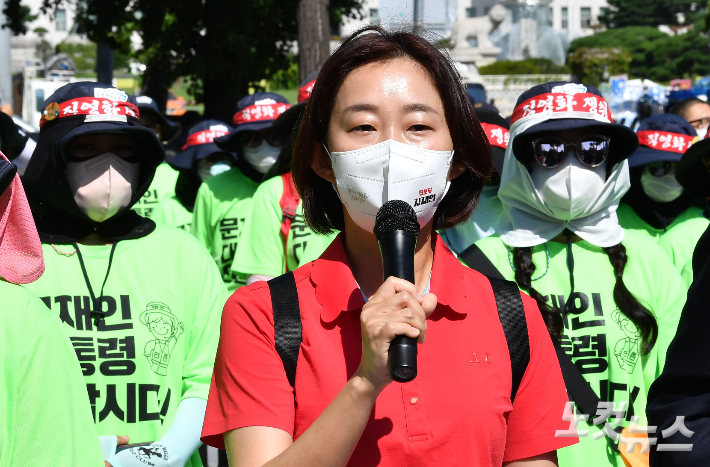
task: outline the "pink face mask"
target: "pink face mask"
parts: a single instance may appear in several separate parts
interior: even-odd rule
[[[19,176],[15,175],[9,186],[0,196],[0,278],[12,283],[25,284],[37,280],[44,273],[44,264],[41,244],[27,200]],[[6,157],[0,152],[0,159],[7,161]]]
[[[82,162],[68,162],[65,173],[75,200],[79,208],[87,217],[96,222],[102,222],[112,217],[129,206],[135,188],[138,182],[140,163],[130,163],[112,153],[105,153]]]

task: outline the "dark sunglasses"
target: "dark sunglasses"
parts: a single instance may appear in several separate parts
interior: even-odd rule
[[[250,148],[257,148],[265,140],[270,145],[274,147],[279,147],[283,145],[283,142],[270,128],[265,136],[260,132],[256,131],[246,131],[239,134],[239,138],[243,147]]]
[[[677,163],[666,161],[660,161],[656,162],[650,163],[648,165],[650,174],[656,177],[661,177],[667,175],[671,170]]]
[[[566,148],[569,146],[574,146],[576,155],[580,162],[589,167],[597,167],[607,160],[609,152],[610,139],[604,136],[598,135],[591,135],[580,138],[576,143],[567,143],[562,139],[554,137],[546,137],[537,139],[533,141],[533,150],[536,161],[545,168],[554,168],[559,166],[564,160],[566,156]]]

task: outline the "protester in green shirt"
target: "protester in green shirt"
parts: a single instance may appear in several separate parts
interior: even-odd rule
[[[44,104],[45,110],[38,145],[25,174],[27,193],[43,246],[46,269],[44,276],[28,286],[62,321],[81,365],[97,430],[100,436],[129,435],[131,443],[150,443],[106,457],[112,467],[165,466],[201,466],[197,450],[219,332],[219,319],[227,293],[211,258],[191,235],[175,228],[160,226],[130,210],[148,187],[154,171],[163,158],[162,145],[154,133],[139,124],[136,108],[127,102],[123,91],[98,83],[71,83],[60,88]]]
[[[88,399],[80,369],[58,317],[52,314],[37,297],[17,284],[26,284],[39,278],[44,270],[41,246],[15,165],[0,152],[0,295],[2,299],[2,309],[0,313],[0,371],[3,383],[0,388],[0,467],[26,467],[42,465],[101,467],[103,461],[96,431],[91,419]],[[71,436],[60,436],[66,432]]]
[[[495,234],[495,230],[504,214],[502,205],[497,195],[499,186],[505,152],[509,139],[509,124],[497,112],[482,106],[474,107],[474,111],[480,122],[489,142],[494,169],[491,175],[487,180],[472,216],[464,222],[452,228],[440,231],[441,237],[455,254],[459,254],[479,240]]]
[[[698,241],[707,228],[710,220],[708,221],[710,205],[706,205],[703,213],[669,230],[661,239],[660,244],[669,254],[676,268],[680,272],[687,287],[693,282],[693,273],[692,260],[694,251]],[[694,144],[682,157],[676,168],[676,177],[685,190],[698,197],[704,199],[710,198],[710,173],[708,169],[710,165],[710,139],[704,139]]]
[[[317,259],[331,243],[335,235],[315,235],[307,225],[303,216],[303,207],[290,172],[293,145],[301,116],[316,80],[318,72],[314,71],[300,84],[297,104],[289,108],[274,121],[272,130],[280,140],[284,141],[278,160],[266,174],[265,182],[261,184],[254,194],[249,222],[241,236],[231,268],[234,277],[247,277],[247,285],[258,280],[268,280],[289,271],[297,269],[300,265]]]
[[[697,135],[693,127],[681,117],[671,114],[658,114],[643,120],[638,128],[639,148],[629,159],[631,186],[617,212],[620,224],[624,229],[639,231],[659,241],[668,230],[689,220],[701,217],[704,201],[685,190],[676,179],[676,167],[683,154],[697,139]]]
[[[200,186],[195,202],[191,232],[209,251],[218,267],[230,293],[246,283],[246,275],[233,275],[230,269],[241,234],[249,220],[253,195],[266,173],[275,164],[283,142],[272,131],[271,127],[275,119],[290,107],[286,98],[274,93],[260,92],[242,98],[237,104],[237,110],[233,118],[234,127],[230,133],[214,140],[218,147],[225,151],[236,153],[238,158],[236,166],[225,172],[208,179]]]
[[[213,139],[228,134],[231,129],[224,123],[217,120],[207,120],[196,125],[189,130],[187,140],[181,152],[166,162],[179,173],[175,188],[175,196],[162,200],[151,217],[155,222],[180,228],[189,232],[192,219],[192,214],[199,187],[205,180],[228,170],[236,164],[236,155],[222,150],[215,145]]]
[[[510,143],[506,152],[499,194],[507,214],[500,225],[500,236],[487,237],[476,244],[504,277],[513,280],[536,300],[551,334],[557,337],[558,354],[569,395],[576,403],[579,444],[558,450],[559,465],[563,467],[625,466],[624,459],[613,449],[619,437],[615,430],[627,428],[633,419],[641,426],[646,425],[645,408],[648,389],[663,367],[667,348],[675,332],[685,295],[681,280],[665,253],[651,238],[634,232],[625,232],[619,225],[614,211],[629,186],[627,158],[637,149],[638,140],[630,129],[613,123],[606,102],[595,87],[574,83],[556,82],[536,86],[521,95],[511,119]],[[582,386],[602,402],[613,401],[618,417],[606,411],[598,404],[586,405],[573,383],[574,376],[582,379]],[[565,415],[575,425],[571,411]]]
[[[141,215],[150,218],[160,202],[175,195],[175,188],[178,172],[164,162],[159,165],[149,188],[136,204],[133,209]],[[129,96],[129,101],[139,109],[139,119],[142,125],[154,132],[164,144],[171,140],[180,130],[180,126],[167,118],[159,109],[156,102],[149,96]]]

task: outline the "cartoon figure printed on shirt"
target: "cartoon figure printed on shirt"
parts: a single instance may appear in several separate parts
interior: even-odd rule
[[[612,313],[612,321],[616,322],[627,337],[619,340],[614,347],[614,352],[620,367],[630,374],[632,373],[638,360],[640,349],[640,331],[628,317],[618,310]]]
[[[179,337],[184,331],[184,326],[165,304],[160,302],[151,302],[147,306],[145,311],[141,314],[140,319],[141,323],[145,324],[156,340],[148,341],[144,349],[144,354],[151,368],[157,375],[167,376],[170,357]]]

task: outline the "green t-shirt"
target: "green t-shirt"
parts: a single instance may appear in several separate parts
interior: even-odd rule
[[[669,255],[676,268],[681,275],[687,288],[689,288],[693,280],[692,259],[696,244],[709,225],[710,221],[703,216],[697,218],[691,219],[669,230],[661,239],[659,244]]]
[[[185,208],[175,195],[162,200],[152,214],[152,220],[158,223],[181,229],[188,232],[190,231],[193,214]]]
[[[621,401],[631,403],[622,425],[627,428],[632,415],[640,416],[640,425],[646,425],[645,411],[649,387],[662,371],[668,346],[673,338],[685,299],[685,291],[680,277],[661,248],[653,240],[642,234],[627,231],[623,243],[627,249],[628,261],[623,277],[626,285],[636,298],[654,313],[658,322],[659,336],[656,344],[648,355],[640,355],[640,340],[636,327],[618,310],[613,298],[615,274],[607,255],[602,249],[584,241],[575,242],[572,247],[574,261],[575,311],[564,317],[565,327],[561,345],[602,401],[613,401],[616,409]],[[533,260],[537,268],[533,276],[533,287],[545,297],[553,309],[558,309],[565,303],[570,291],[566,244],[551,241],[533,248]],[[558,451],[559,466],[564,467],[597,467],[610,465],[624,467],[624,462],[618,454],[609,455],[608,441],[593,439],[603,425],[593,425],[591,416],[589,422],[581,421],[577,426],[579,430],[589,430],[589,436],[580,438],[580,443]],[[514,280],[511,256],[507,247],[497,235],[478,241],[478,245],[506,279]],[[549,253],[549,271],[546,265],[546,246]],[[560,406],[560,418],[563,410]]]
[[[683,212],[669,225],[667,229],[657,229],[651,226],[636,213],[631,206],[625,203],[621,203],[618,208],[617,214],[621,227],[628,231],[634,231],[644,233],[657,241],[659,241],[664,234],[672,229],[688,220],[702,217],[703,210],[697,206],[692,206]]]
[[[281,233],[282,211],[280,203],[283,193],[283,184],[282,177],[276,176],[261,184],[254,194],[250,219],[241,237],[231,268],[232,272],[237,276],[263,275],[275,277],[297,268],[302,264],[315,260],[325,251],[335,237],[335,234],[324,236],[314,234],[304,221],[302,202],[298,204],[285,247]]]
[[[64,467],[87,466],[100,467],[104,465],[96,428],[92,422],[89,401],[79,366],[70,343],[63,331],[63,326],[59,319],[48,310],[41,300],[23,288],[0,280],[0,293],[2,303],[0,314],[0,364],[3,390],[0,394],[0,467],[59,466]]]
[[[91,300],[78,257],[72,245],[42,245],[47,270],[40,279],[26,287],[39,296],[62,321],[82,368],[98,435],[129,435],[132,443],[159,441],[171,424],[180,401],[186,398],[207,399],[218,341],[221,311],[228,295],[212,260],[193,236],[174,228],[158,225],[154,233],[136,240],[125,240],[117,243],[101,304],[106,317],[97,324],[91,317]],[[94,293],[99,296],[109,262],[111,245],[79,246]],[[200,465],[196,452],[187,466]]]
[[[148,189],[137,203],[132,207],[136,212],[141,215],[148,218],[152,218],[153,212],[160,202],[165,199],[175,195],[175,187],[179,173],[164,161],[157,168],[152,182]]]
[[[191,227],[191,232],[207,249],[211,254],[221,273],[228,290],[232,292],[246,283],[246,276],[234,276],[230,270],[239,239],[251,212],[252,197],[259,184],[243,174],[238,168],[234,167],[226,172],[207,179],[199,188],[193,212],[193,219]]]

